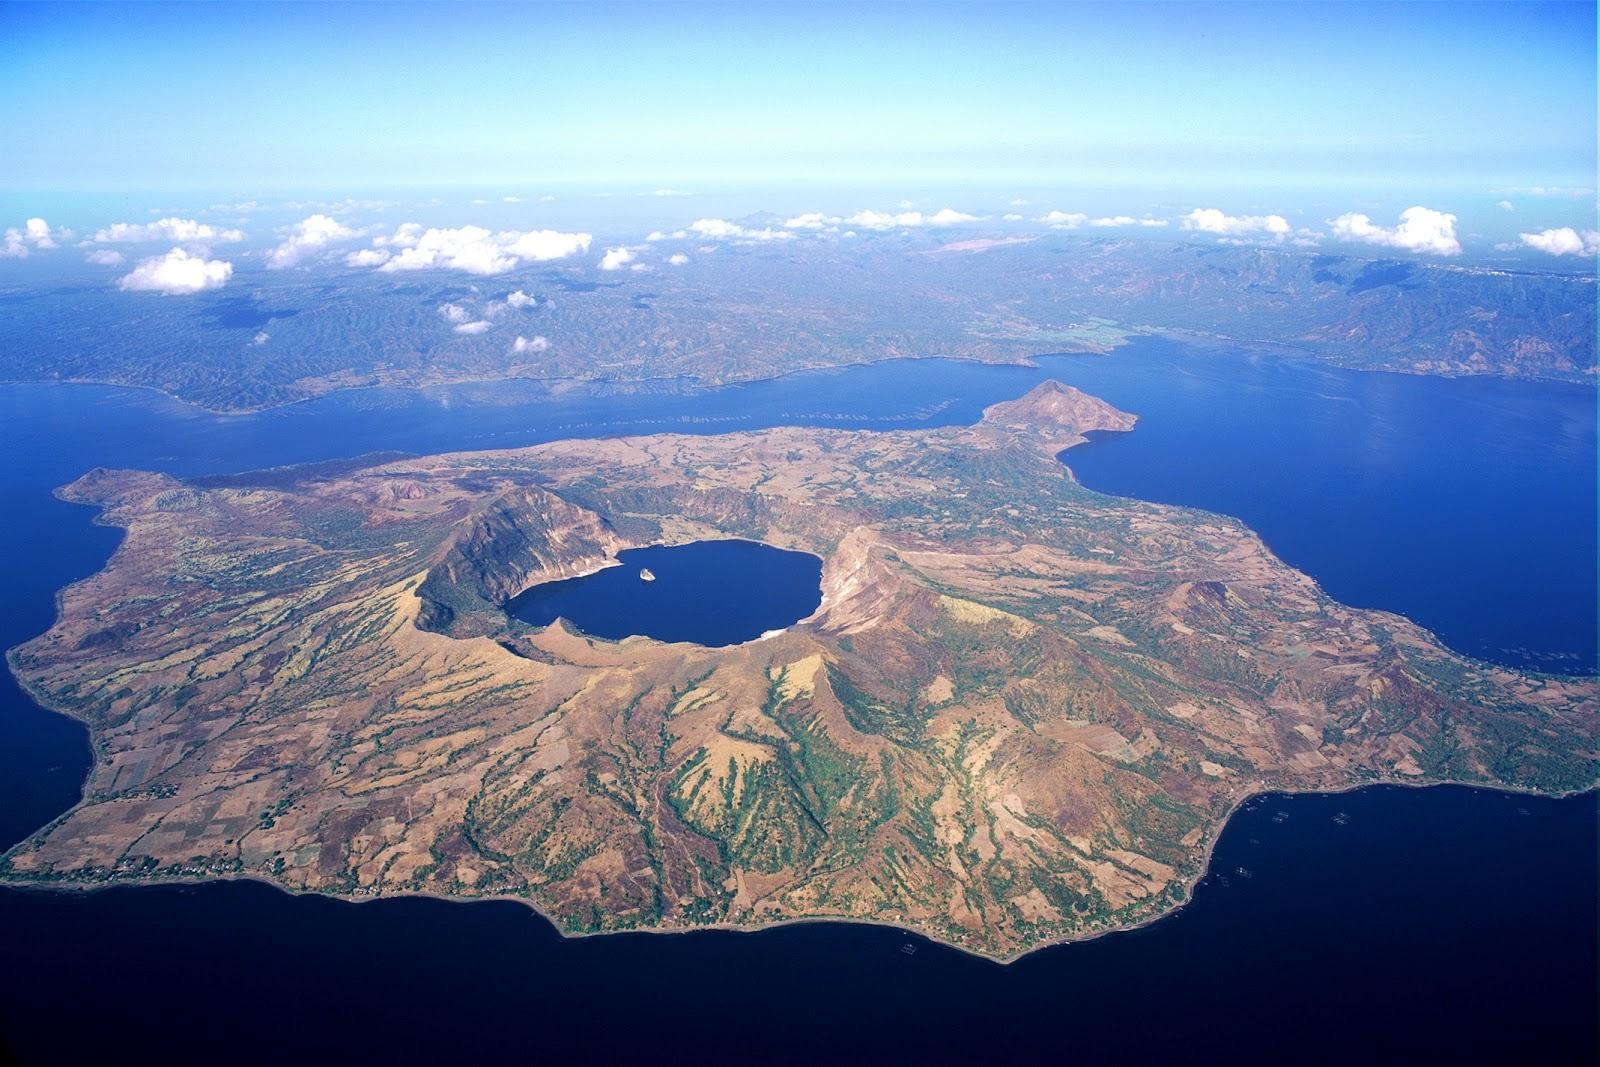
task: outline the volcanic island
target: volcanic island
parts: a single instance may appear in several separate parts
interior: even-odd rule
[[[146,472],[94,470],[60,492],[127,532],[103,571],[61,592],[56,624],[9,654],[12,670],[39,703],[87,723],[95,757],[80,803],[5,854],[5,882],[63,887],[226,877],[260,877],[288,890],[360,898],[413,894],[523,900],[570,934],[833,919],[893,924],[995,959],[1146,922],[1183,903],[1233,808],[1257,791],[1330,791],[1376,782],[1462,782],[1556,794],[1595,787],[1597,682],[1517,672],[1457,656],[1403,617],[1339,605],[1234,519],[1103,495],[1082,488],[1057,456],[1095,430],[1130,430],[1134,417],[1051,381],[961,427],[882,432],[807,429],[566,441],[519,449],[314,466],[189,481]],[[596,570],[627,548],[726,537],[810,552],[824,560],[819,609],[787,630],[724,648],[590,637],[561,622],[537,629],[506,614],[504,603],[527,587]]]

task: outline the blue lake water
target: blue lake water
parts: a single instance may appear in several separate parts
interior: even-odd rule
[[[1190,357],[1160,345],[1145,359],[1079,361],[1063,378],[1141,417],[1133,433],[1103,435],[1063,457],[1086,485],[1109,493],[1203,508],[1243,518],[1282,559],[1314,576],[1326,591],[1344,603],[1399,612],[1426,626],[1457,651],[1508,665],[1564,673],[1593,673],[1596,668],[1596,395],[1593,387],[1351,372],[1270,358]]]
[[[1190,905],[1150,928],[1039,952],[1004,968],[887,928],[812,923],[754,934],[624,935],[567,941],[525,907],[510,902],[462,905],[416,898],[349,904],[242,883],[72,893],[0,893],[0,1028],[15,1054],[33,1063],[140,1062],[166,1053],[179,1062],[212,1053],[229,1063],[342,1062],[670,1063],[744,1059],[757,1063],[1117,1062],[1578,1064],[1595,1063],[1596,817],[1593,797],[1553,801],[1453,788],[1404,791],[1382,787],[1342,796],[1261,797],[1229,823]]]
[[[537,585],[507,603],[507,610],[521,620],[542,628],[562,617],[587,635],[615,640],[638,634],[666,642],[687,642],[716,648],[752,640],[769,631],[782,629],[812,613],[820,603],[821,559],[808,553],[783,550],[750,541],[731,539],[624,550],[618,554],[619,564],[585,576]],[[653,580],[642,580],[647,571]]]
[[[1211,878],[1180,915],[1144,931],[1042,953],[1002,970],[932,945],[907,958],[894,931],[821,925],[752,936],[624,937],[565,943],[523,907],[396,901],[350,906],[243,885],[125,890],[76,897],[0,890],[0,1049],[51,1062],[134,1048],[227,1048],[230,1057],[280,1057],[282,1048],[240,1040],[251,1019],[267,1019],[303,1051],[355,1054],[483,1049],[521,1057],[578,1044],[605,1058],[707,1044],[792,1058],[846,1048],[885,1055],[1064,1049],[1332,1060],[1355,1054],[1592,1063],[1596,1057],[1595,797],[1544,801],[1459,790],[1375,790],[1334,798],[1297,798],[1283,823],[1245,811],[1228,825]],[[49,493],[97,464],[208,474],[396,449],[417,452],[510,446],[564,437],[798,425],[880,428],[971,423],[985,405],[1016,396],[1047,376],[1073,383],[1141,416],[1133,433],[1106,436],[1065,457],[1091,488],[1237,514],[1339,599],[1407,614],[1459,650],[1513,665],[1581,672],[1595,669],[1595,395],[1584,387],[1351,373],[1290,361],[1198,352],[1149,339],[1108,357],[1048,357],[1036,368],[998,368],[938,360],[897,363],[696,393],[680,384],[613,398],[525,385],[348,393],[252,417],[213,416],[144,392],[85,386],[0,386],[0,564],[10,593],[0,643],[10,647],[49,626],[56,589],[103,566],[119,535]],[[34,707],[6,673],[0,680],[0,847],[16,841],[75,802],[90,758],[82,727]],[[108,1026],[83,1026],[85,1005]]]

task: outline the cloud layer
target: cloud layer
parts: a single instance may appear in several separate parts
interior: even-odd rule
[[[1519,233],[1519,240],[1523,246],[1555,256],[1572,255],[1600,255],[1600,231],[1579,231],[1569,226],[1543,230],[1537,233]]]
[[[0,257],[15,258],[26,258],[34,249],[43,250],[56,248],[56,238],[64,235],[60,231],[52,232],[51,228],[43,218],[34,217],[26,220],[22,228],[11,227],[5,230],[3,240],[0,244]]]
[[[931,214],[913,210],[890,212],[863,210],[849,216],[831,216],[821,212],[806,212],[787,219],[783,224],[786,230],[820,230],[847,226],[874,231],[880,231],[927,226],[941,227],[981,221],[980,217],[955,210],[947,207]]]
[[[787,230],[768,227],[753,229],[719,218],[702,218],[691,223],[689,230],[695,235],[709,239],[729,239],[745,241],[768,241],[793,239],[796,235]]]
[[[244,240],[244,234],[239,229],[222,229],[191,219],[168,217],[149,224],[115,223],[98,231],[89,240],[95,244],[165,242],[198,243],[229,243]]]
[[[1402,249],[1429,254],[1451,256],[1459,254],[1463,249],[1455,233],[1456,215],[1414,205],[1401,213],[1399,226],[1387,228],[1375,224],[1366,214],[1347,213],[1329,221],[1334,238]]]
[[[1194,209],[1180,220],[1182,229],[1228,236],[1255,235],[1263,234],[1275,236],[1288,235],[1293,229],[1283,216],[1275,214],[1260,216],[1231,216],[1216,208]]]
[[[1052,210],[1037,220],[1058,229],[1076,229],[1082,226],[1088,219],[1087,214],[1065,212],[1058,210]]]
[[[593,240],[589,233],[566,233],[550,230],[492,232],[484,228],[471,225],[455,228],[426,228],[414,222],[400,225],[393,234],[373,240],[373,247],[349,254],[344,262],[353,267],[375,267],[386,272],[429,269],[454,270],[477,275],[502,274],[525,263],[555,260],[586,252]]]
[[[296,266],[306,254],[323,248],[332,242],[347,239],[354,236],[354,232],[327,215],[318,213],[307,217],[294,225],[285,240],[267,254],[266,264],[269,269],[283,269]]]
[[[231,276],[233,268],[231,263],[219,260],[208,260],[202,255],[192,255],[183,248],[174,248],[164,255],[143,259],[130,273],[119,279],[118,286],[122,290],[156,292],[168,295],[185,295],[219,287],[225,284]]]
[[[1122,215],[1091,219],[1087,224],[1093,227],[1108,228],[1131,227],[1156,228],[1165,227],[1169,224],[1167,220],[1150,217],[1135,217]]]

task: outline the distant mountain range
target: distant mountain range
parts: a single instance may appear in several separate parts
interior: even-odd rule
[[[1058,300],[1070,300],[1123,323],[1289,345],[1346,366],[1448,374],[1484,373],[1574,380],[1593,377],[1596,363],[1596,308],[1594,275],[1533,273],[1253,248],[1230,248],[1121,242],[1088,242],[1060,248]]]
[[[241,270],[226,290],[189,297],[160,297],[86,285],[0,292],[0,381],[91,381],[147,387],[216,410],[252,410],[290,403],[342,388],[527,378],[615,383],[621,389],[666,378],[720,384],[883,359],[946,356],[1010,363],[1053,352],[1108,351],[1135,333],[1174,333],[1194,339],[1258,343],[1351,367],[1442,374],[1490,374],[1592,382],[1596,365],[1595,276],[1528,273],[1445,264],[1363,259],[1298,250],[1052,236],[1023,242],[976,239],[942,245],[922,234],[763,245],[707,245],[673,269],[594,275],[591,267],[539,268],[480,278],[442,272],[404,278],[331,267],[300,271]]]

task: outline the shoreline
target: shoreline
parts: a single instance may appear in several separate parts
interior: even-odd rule
[[[1535,796],[1558,797],[1593,791],[1597,784],[1590,782],[1584,788],[1559,793],[1450,779],[1376,778],[1331,788],[1302,789],[1259,782],[1239,785],[1243,790],[1211,824],[1214,828],[1206,843],[1197,873],[1180,882],[1186,892],[1183,900],[1145,918],[1033,944],[1010,955],[993,955],[904,922],[839,915],[789,916],[751,923],[726,922],[673,926],[646,926],[628,930],[566,932],[529,897],[497,895],[476,896],[414,890],[368,896],[354,896],[318,889],[290,889],[266,873],[216,872],[209,875],[112,878],[104,882],[77,881],[49,884],[0,874],[0,886],[46,890],[85,891],[129,885],[191,884],[242,879],[264,882],[283,892],[323,896],[352,903],[417,895],[450,901],[509,900],[525,905],[541,915],[564,937],[604,936],[609,933],[636,932],[664,934],[714,930],[750,932],[803,922],[841,922],[891,927],[996,963],[1007,964],[1048,946],[1093,940],[1108,934],[1143,928],[1177,913],[1192,900],[1194,887],[1210,873],[1214,851],[1227,826],[1240,809],[1257,797],[1278,793],[1289,795],[1336,795],[1370,787],[1389,786],[1420,788],[1452,785],[1504,793]],[[94,728],[86,718],[50,707],[27,683],[18,678],[19,687],[39,708],[83,723],[89,753],[99,756]],[[7,855],[85,806],[81,782],[79,800],[5,851]],[[579,575],[621,564],[614,557],[605,557]],[[70,583],[55,593],[55,616],[59,619],[63,594],[76,583]],[[106,522],[104,511],[98,508],[92,522],[117,529],[116,523]],[[1237,518],[1228,517],[1259,541],[1260,535]],[[1525,675],[1537,676],[1547,672],[1505,667]],[[124,542],[119,542],[107,562],[121,550]],[[15,649],[8,649],[7,664],[9,669]],[[1385,612],[1397,619],[1416,626],[1393,612]],[[1271,548],[1261,541],[1263,548],[1271,555]],[[1317,579],[1301,571],[1313,584]]]
[[[1217,334],[1181,328],[1115,323],[1127,335],[1104,346],[1042,351],[1011,358],[989,358],[971,355],[921,354],[857,360],[709,381],[694,374],[666,374],[624,378],[602,378],[508,374],[497,377],[446,377],[435,380],[344,385],[271,405],[219,409],[148,384],[85,377],[0,379],[0,388],[15,386],[82,386],[133,390],[150,393],[197,413],[220,418],[245,418],[285,410],[343,393],[355,394],[383,389],[419,393],[430,389],[524,383],[553,387],[594,387],[600,396],[621,394],[653,383],[680,382],[691,392],[713,391],[744,385],[778,381],[798,375],[847,371],[895,362],[944,360],[988,366],[1038,367],[1037,360],[1057,356],[1107,356],[1145,336],[1211,348],[1232,346],[1267,350],[1288,358],[1357,373],[1387,373],[1448,380],[1486,379],[1594,388],[1600,377],[1600,365],[1565,377],[1492,371],[1421,369],[1404,367],[1356,365],[1291,341]]]
[[[848,371],[886,363],[943,360],[989,366],[1037,367],[1034,359],[1054,355],[1109,355],[1109,350],[1086,349],[1077,352],[1056,351],[1011,359],[990,359],[977,356],[929,354],[853,360],[834,364],[798,367],[780,372],[742,376],[711,382],[693,374],[665,374],[626,378],[547,377],[509,374],[498,377],[465,377],[406,383],[381,383],[341,386],[276,404],[241,408],[213,408],[151,385],[93,378],[39,379],[0,379],[0,387],[56,386],[125,389],[151,393],[193,411],[218,418],[243,418],[285,410],[342,393],[356,394],[382,389],[418,393],[431,389],[525,383],[555,387],[598,386],[597,396],[626,394],[633,387],[665,382],[683,382],[689,392],[702,392],[785,379],[799,375]]]
[[[754,934],[785,927],[819,924],[840,924],[890,929],[1004,968],[1039,952],[1149,928],[1183,912],[1194,901],[1193,889],[1210,875],[1216,847],[1233,818],[1250,802],[1267,796],[1308,797],[1335,797],[1368,789],[1391,787],[1416,790],[1455,787],[1493,794],[1560,800],[1600,793],[1600,781],[1584,789],[1554,792],[1449,779],[1429,781],[1381,779],[1332,789],[1254,788],[1240,795],[1224,815],[1207,846],[1199,872],[1184,883],[1185,897],[1180,903],[1147,918],[1082,934],[1045,940],[1005,956],[994,955],[929,932],[913,924],[872,918],[825,915],[786,917],[758,923],[717,922],[678,927],[647,926],[625,929],[593,931],[567,931],[531,898],[503,894],[475,896],[414,890],[361,896],[285,886],[268,875],[250,872],[220,873],[213,875],[132,877],[91,884],[82,882],[44,883],[0,875],[0,890],[27,893],[89,894],[116,889],[188,887],[229,882],[252,882],[292,897],[319,897],[355,906],[407,899],[424,899],[464,905],[491,902],[513,903],[531,910],[562,939],[571,941],[636,934],[671,936],[710,932]]]

